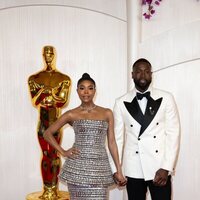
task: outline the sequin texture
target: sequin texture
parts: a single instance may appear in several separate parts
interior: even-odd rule
[[[114,184],[111,170],[105,146],[105,142],[107,134],[108,127],[108,123],[103,120],[89,120],[83,119],[74,121],[73,126],[75,134],[75,141],[74,146],[80,150],[80,154],[77,158],[73,159],[67,158],[61,170],[59,177],[61,181],[70,184],[78,186],[100,187],[104,188]]]

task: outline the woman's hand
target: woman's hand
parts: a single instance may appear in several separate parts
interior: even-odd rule
[[[115,172],[113,176],[115,183],[119,186],[125,186],[127,182],[127,180],[123,175],[121,172]]]
[[[80,153],[80,150],[76,149],[78,148],[73,147],[67,150],[65,150],[60,154],[64,157],[73,159],[77,158]]]

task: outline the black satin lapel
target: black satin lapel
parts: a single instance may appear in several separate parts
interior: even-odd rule
[[[144,117],[142,125],[140,130],[139,137],[142,134],[149,125],[154,118],[161,104],[163,98],[158,98],[160,99],[155,100],[150,97],[147,103],[147,104]]]
[[[131,101],[133,102],[126,102],[124,101],[125,106],[128,111],[130,114],[138,123],[142,125],[143,121],[143,118],[144,116],[137,101],[136,97]]]

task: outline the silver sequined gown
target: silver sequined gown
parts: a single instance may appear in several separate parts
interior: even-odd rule
[[[107,188],[114,183],[111,170],[109,163],[107,154],[105,146],[105,142],[108,128],[108,123],[103,120],[85,120],[83,119],[74,121],[73,126],[75,134],[75,141],[74,146],[80,150],[80,155],[75,159],[67,158],[63,166],[59,175],[59,179],[63,182],[67,183],[70,194],[70,200],[107,200]]]

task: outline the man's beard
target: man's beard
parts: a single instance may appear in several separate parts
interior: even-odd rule
[[[134,78],[134,81],[136,88],[142,91],[143,91],[147,90],[150,84],[151,84],[151,80],[146,80],[143,82],[140,80],[135,80]]]

